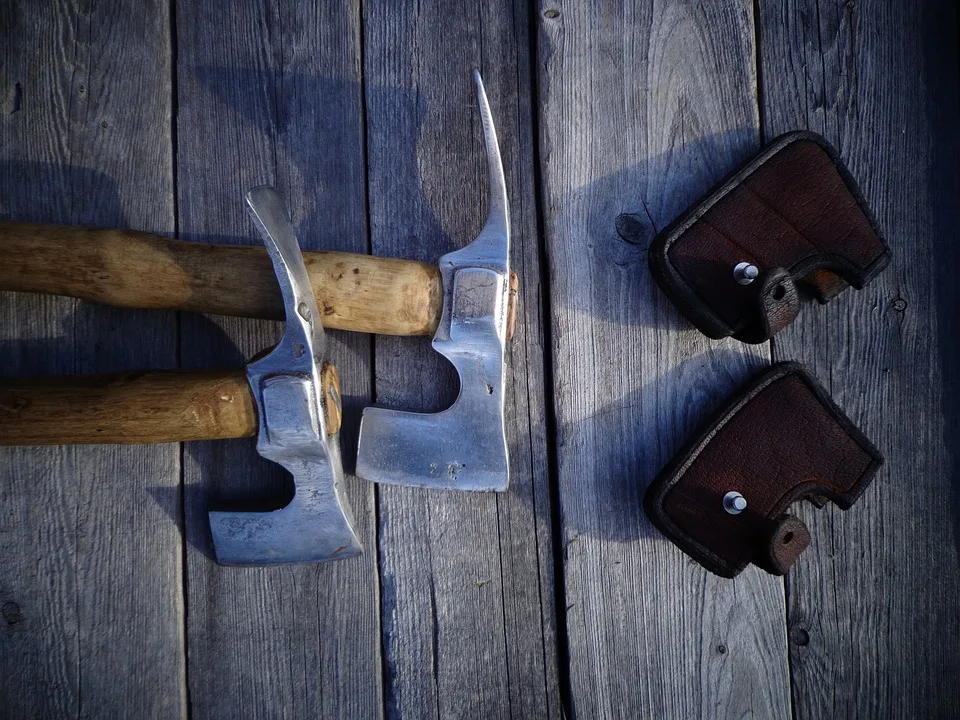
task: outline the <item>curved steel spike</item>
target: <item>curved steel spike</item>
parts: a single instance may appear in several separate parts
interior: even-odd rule
[[[485,251],[490,253],[489,259],[498,263],[502,262],[503,266],[508,269],[510,246],[509,228],[510,224],[505,180],[497,135],[482,79],[478,69],[473,69],[473,76],[475,82],[483,132],[489,183],[488,209],[488,219],[478,238],[464,249],[478,254]]]

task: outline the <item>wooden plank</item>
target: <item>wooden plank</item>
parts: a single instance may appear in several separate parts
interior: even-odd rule
[[[886,464],[864,496],[850,511],[805,509],[801,516],[812,530],[814,541],[789,577],[788,616],[795,717],[957,717],[956,682],[960,650],[957,471],[957,379],[960,366],[956,321],[958,249],[953,239],[960,220],[957,168],[958,80],[956,4],[950,2],[861,4],[795,1],[761,3],[760,27],[765,131],[768,138],[788,130],[805,127],[825,135],[838,150],[860,186],[892,248],[894,263],[863,292],[848,291],[826,307],[805,309],[796,323],[774,340],[775,357],[801,360],[813,367],[837,401],[886,455]]]
[[[759,146],[751,2],[667,2],[539,5],[540,154],[543,164],[543,210],[549,259],[559,474],[572,712],[578,717],[788,717],[790,713],[782,583],[752,566],[732,582],[709,574],[659,535],[642,513],[641,499],[646,486],[702,418],[767,358],[767,348],[706,339],[687,323],[656,288],[646,264],[646,249],[653,235]]]
[[[178,189],[181,237],[192,241],[260,243],[245,209],[243,194],[257,184],[275,183],[285,194],[304,249],[367,251],[358,2],[311,5],[293,2],[241,4],[225,12],[221,2],[178,2],[176,18],[178,55]],[[380,645],[373,488],[348,477],[348,492],[367,552],[360,558],[322,565],[259,569],[220,568],[211,557],[207,512],[214,505],[243,500],[260,507],[284,505],[292,490],[282,469],[258,457],[252,440],[188,445],[185,454],[190,699],[193,717],[379,717],[382,709]],[[280,326],[260,321],[183,316],[181,347],[185,366],[243,365],[247,358],[278,341]],[[329,333],[329,354],[339,367],[346,402],[345,431],[340,435],[348,462],[352,466],[360,406],[370,401],[370,338]]]
[[[368,1],[364,8],[368,157],[373,252],[436,262],[440,255],[473,240],[486,218],[487,177],[471,67],[480,67],[501,143],[513,224],[512,264],[522,278],[518,332],[509,346],[508,414],[512,488],[502,495],[444,492],[385,486],[378,489],[387,714],[392,717],[558,717],[560,713],[554,622],[550,517],[545,426],[539,265],[533,179],[528,22],[525,2],[495,8],[486,3],[432,1],[415,5]],[[383,406],[429,411],[443,408],[455,398],[455,371],[422,338],[376,338],[376,401]]]
[[[74,716],[171,717],[184,714],[182,588],[178,447],[177,446],[3,448],[0,458],[0,716],[13,718]],[[43,3],[12,2],[0,9],[0,24],[3,28],[0,125],[0,211],[3,217],[57,223],[130,226],[165,234],[173,230],[169,17],[166,4],[133,10],[118,2]],[[0,370],[5,376],[99,372],[171,367],[176,363],[173,314],[114,310],[65,299],[4,293],[0,295]]]

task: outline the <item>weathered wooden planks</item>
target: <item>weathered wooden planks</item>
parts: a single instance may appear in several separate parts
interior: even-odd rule
[[[181,549],[179,529],[179,453],[176,445],[161,446],[3,449],[0,464],[0,716],[13,718],[70,716],[171,717],[185,714]],[[13,2],[0,9],[0,84],[0,213],[4,217],[47,222],[128,225],[164,234],[173,230],[169,20],[166,4],[132,10],[123,3],[49,3]],[[69,300],[9,293],[0,295],[0,370],[5,376],[101,372],[175,365],[175,326],[172,314],[111,310]]]
[[[685,322],[656,288],[648,271],[645,251],[653,234],[758,147],[751,3],[615,2],[558,5],[539,4],[540,157],[543,176],[543,209],[550,273],[555,398],[571,705],[576,717],[784,717],[790,715],[782,584],[753,567],[732,582],[710,575],[662,538],[643,516],[640,499],[647,484],[703,416],[766,358],[766,348],[708,341]]]
[[[192,241],[260,243],[242,197],[252,185],[275,183],[285,194],[304,249],[367,250],[358,3],[313,5],[294,2],[225,6],[216,2],[177,4],[178,190],[181,237]],[[257,456],[252,440],[188,445],[185,449],[189,678],[193,717],[379,717],[382,708],[380,645],[373,487],[348,477],[349,493],[367,552],[360,558],[325,565],[262,569],[223,568],[211,559],[207,512],[212,504],[241,500],[283,503],[284,472]],[[279,325],[253,321],[183,317],[181,347],[185,367],[243,364],[249,356],[277,342]],[[370,401],[369,337],[329,334],[329,353],[340,369],[348,428],[341,436],[348,459],[354,454],[359,405]]]
[[[485,220],[487,180],[471,67],[481,68],[503,152],[514,234],[513,263],[521,278],[521,322],[510,346],[508,408],[512,482],[509,493],[478,495],[388,487],[378,489],[387,714],[392,717],[556,717],[560,714],[553,618],[553,588],[544,414],[538,256],[532,162],[527,10],[524,3],[490,9],[486,3],[405,3],[367,2],[364,7],[364,40],[371,234],[374,253],[436,261],[441,254],[472,241]],[[456,381],[452,369],[424,340],[376,338],[375,389],[378,404],[420,410],[439,410],[454,399]]]
[[[790,578],[786,609],[776,580],[752,570],[731,584],[706,575],[649,527],[638,504],[645,485],[709,407],[765,358],[765,349],[705,341],[681,319],[650,281],[644,253],[649,236],[758,145],[751,3],[654,2],[577,7],[548,3],[529,9],[424,3],[416,8],[376,2],[313,10],[295,5],[185,3],[131,12],[117,3],[5,3],[0,10],[0,217],[173,231],[177,197],[183,238],[202,241],[258,243],[241,198],[249,185],[275,181],[286,191],[307,248],[366,251],[365,162],[369,161],[374,250],[429,261],[472,238],[484,218],[485,173],[469,68],[480,64],[500,131],[514,222],[514,263],[523,278],[520,332],[511,347],[512,491],[496,498],[383,488],[378,547],[373,488],[351,479],[351,495],[368,551],[364,558],[330,566],[263,570],[220,569],[210,560],[206,510],[220,499],[279,501],[282,473],[256,457],[251,441],[184,445],[189,602],[183,615],[178,447],[6,449],[0,460],[0,716],[173,716],[189,712],[195,717],[379,717],[441,715],[559,717],[541,323],[552,322],[559,461],[565,627],[572,709],[578,717],[789,715],[788,635],[795,716],[953,716],[958,620],[957,381],[957,120],[956,15],[950,4],[758,3],[764,139],[800,126],[826,133],[858,176],[895,253],[894,265],[870,289],[812,309],[774,343],[775,357],[810,362],[838,400],[888,456],[888,465],[853,511],[804,512],[815,540]],[[8,376],[173,367],[237,366],[278,337],[276,324],[182,316],[179,342],[171,314],[107,309],[59,298],[0,295],[0,373]],[[384,404],[435,410],[453,397],[453,376],[422,338],[376,340],[377,399]],[[347,427],[356,429],[360,405],[371,398],[369,338],[335,335],[331,349],[350,399]],[[553,297],[540,288],[534,177],[539,164]],[[529,34],[540,37],[534,70],[543,107],[531,107]],[[178,109],[171,106],[169,32],[175,23]],[[179,171],[173,189],[172,109]],[[385,596],[380,630],[377,560]]]
[[[760,19],[764,119],[767,138],[803,126],[827,136],[859,182],[893,251],[893,265],[863,292],[846,292],[826,308],[810,308],[772,344],[776,359],[800,359],[813,367],[838,402],[886,455],[887,463],[861,501],[845,514],[832,507],[802,514],[814,534],[814,544],[802,557],[788,579],[788,615],[794,708],[797,717],[955,717],[958,711],[956,682],[960,648],[960,577],[957,554],[957,339],[958,193],[958,81],[956,5],[949,2],[860,4],[837,2],[762,2]]]

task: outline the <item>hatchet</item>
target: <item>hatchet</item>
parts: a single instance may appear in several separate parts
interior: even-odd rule
[[[0,380],[0,445],[111,443],[151,443],[247,437],[256,434],[258,453],[286,468],[293,476],[296,494],[283,509],[266,512],[210,512],[211,531],[218,561],[223,564],[259,565],[336,560],[358,555],[362,549],[344,488],[338,437],[342,404],[335,367],[325,362],[325,336],[295,233],[276,189],[261,186],[247,193],[247,201],[274,268],[285,310],[286,326],[280,343],[265,356],[250,363],[245,370],[185,373],[176,371],[100,376]]]
[[[488,221],[478,237],[464,248],[441,257],[437,266],[421,262],[338,252],[303,252],[303,259],[324,327],[391,335],[433,335],[433,347],[451,361],[460,376],[460,395],[449,409],[433,414],[408,413],[371,407],[363,414],[356,474],[370,481],[467,490],[505,490],[508,484],[507,455],[504,427],[504,345],[514,332],[518,281],[509,264],[509,220],[504,176],[496,133],[480,74],[474,70],[490,184]],[[172,309],[274,319],[283,317],[284,303],[268,272],[269,260],[262,248],[181,242],[142,232],[0,222],[0,290],[58,294],[124,307]]]
[[[506,490],[510,481],[504,419],[505,367],[505,343],[508,337],[510,284],[510,225],[504,176],[495,127],[479,72],[474,73],[483,131],[489,182],[488,220],[478,236],[468,246],[440,257],[439,264],[443,288],[442,314],[431,345],[454,365],[460,378],[460,393],[449,409],[434,413],[415,413],[375,407],[365,409],[362,416],[356,470],[358,476],[375,482],[461,490]]]

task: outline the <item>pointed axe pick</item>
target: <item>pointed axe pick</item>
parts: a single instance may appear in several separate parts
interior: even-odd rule
[[[286,327],[280,343],[266,356],[248,365],[246,371],[259,419],[257,450],[262,456],[283,466],[294,476],[295,496],[285,508],[268,512],[209,512],[211,529],[218,562],[230,565],[259,565],[336,560],[358,555],[362,550],[344,487],[338,436],[340,409],[340,395],[334,366],[324,362],[325,334],[317,312],[317,305],[293,227],[280,194],[271,187],[256,187],[247,194],[247,203],[269,253],[280,286],[286,314]]]
[[[442,316],[431,345],[454,365],[460,378],[460,392],[452,406],[438,413],[415,413],[382,408],[367,408],[362,416],[356,474],[370,481],[433,488],[482,491],[505,491],[509,483],[508,455],[504,424],[505,350],[510,272],[509,259],[510,243],[509,220],[504,175],[496,132],[480,74],[473,70],[483,130],[490,187],[488,220],[477,238],[466,247],[442,256],[439,261],[443,290]]]

